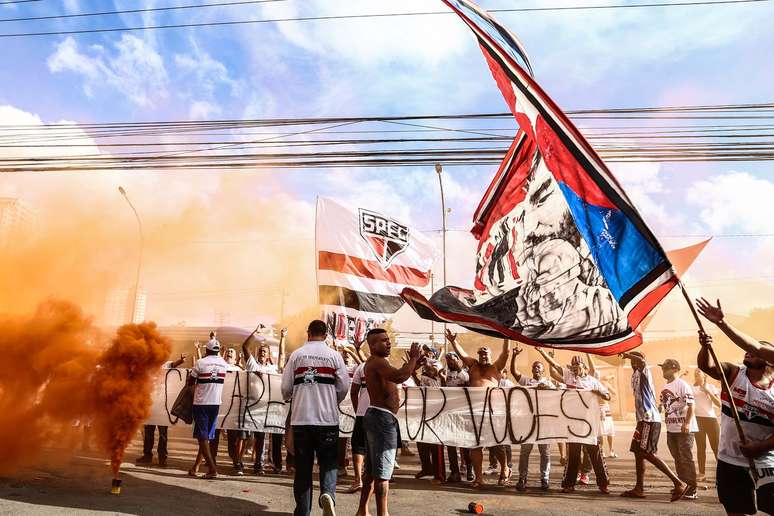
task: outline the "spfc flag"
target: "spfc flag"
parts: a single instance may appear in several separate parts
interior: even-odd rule
[[[405,287],[421,288],[428,285],[436,247],[427,237],[398,220],[368,208],[350,208],[328,198],[317,198],[316,235],[317,275],[319,298],[330,332],[337,341],[361,341],[367,330],[383,322],[399,309],[404,302],[400,294]]]
[[[612,355],[640,345],[642,337],[635,331],[643,319],[677,283],[677,276],[660,245],[610,171],[572,123],[533,79],[530,61],[516,37],[470,0],[444,0],[474,32],[491,72],[520,129],[475,214],[472,232],[479,242],[473,290],[450,287],[440,290],[429,300],[411,288],[404,291],[404,297],[423,318],[457,323],[479,332],[533,344]]]

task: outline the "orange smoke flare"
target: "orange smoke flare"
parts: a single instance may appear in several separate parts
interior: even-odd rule
[[[111,345],[99,359],[98,368],[92,381],[95,397],[95,427],[99,440],[109,453],[114,478],[118,478],[119,469],[126,448],[141,425],[150,415],[152,381],[161,366],[167,359],[171,350],[170,341],[158,333],[155,323],[147,322],[140,324],[131,324],[120,327]]]

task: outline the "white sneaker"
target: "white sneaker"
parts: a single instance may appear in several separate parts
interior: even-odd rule
[[[335,507],[334,502],[332,498],[329,494],[325,493],[320,498],[320,504],[322,508],[323,512],[323,516],[336,516],[335,511]]]
[[[492,466],[491,466],[486,470],[484,471],[484,475],[493,475],[497,473],[499,473],[499,468]]]

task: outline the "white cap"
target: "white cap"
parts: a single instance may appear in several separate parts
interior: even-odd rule
[[[206,349],[209,351],[219,352],[220,350],[220,342],[214,338],[213,338],[208,341],[206,345]]]

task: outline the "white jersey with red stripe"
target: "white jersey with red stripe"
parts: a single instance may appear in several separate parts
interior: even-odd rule
[[[746,366],[740,366],[737,375],[729,382],[734,402],[737,407],[741,423],[746,439],[753,442],[762,441],[771,438],[774,434],[774,384],[767,389],[759,388],[747,377],[747,370]],[[737,466],[748,467],[750,462],[742,454],[739,447],[740,441],[730,407],[730,401],[724,391],[721,396],[722,403],[721,426],[718,459]],[[761,483],[769,483],[774,482],[774,449],[755,459],[755,463],[761,478]]]
[[[296,426],[306,425],[315,426],[335,426],[339,424],[339,412],[338,405],[347,395],[350,385],[349,373],[340,354],[326,345],[324,341],[309,341],[290,355],[282,376],[282,394],[285,399],[292,399],[291,414],[291,425]]]
[[[220,405],[222,402],[222,396],[223,386],[229,365],[219,355],[208,355],[196,361],[190,375],[196,379],[193,404],[196,405]]]

